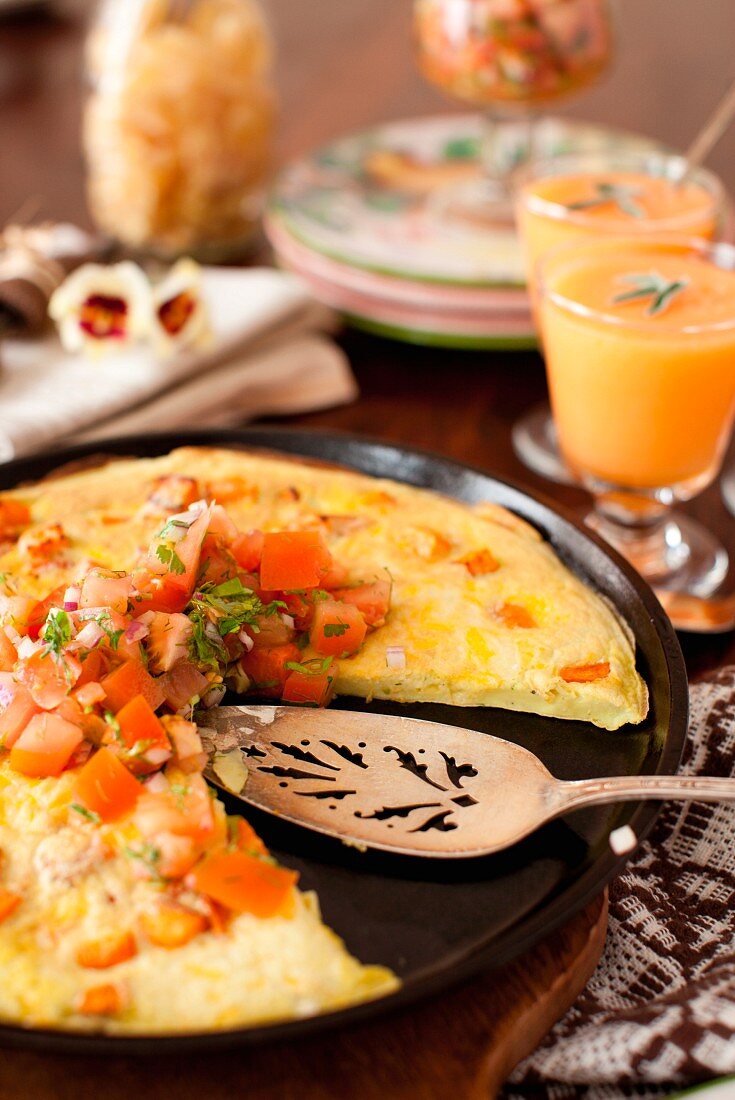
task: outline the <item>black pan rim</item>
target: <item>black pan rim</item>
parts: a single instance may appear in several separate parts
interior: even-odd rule
[[[145,1056],[228,1049],[306,1038],[316,1033],[350,1026],[404,1009],[427,997],[461,983],[481,972],[491,972],[527,951],[587,905],[623,868],[627,859],[606,849],[581,876],[481,948],[419,977],[408,980],[391,994],[347,1008],[306,1018],[253,1027],[189,1033],[114,1036],[93,1032],[73,1032],[0,1023],[0,1045],[73,1055],[98,1054]],[[13,460],[0,465],[0,488],[9,488],[27,480],[36,479],[64,464],[98,454],[142,456],[149,447],[154,455],[181,446],[243,446],[310,458],[323,458],[313,450],[315,444],[356,446],[367,452],[386,452],[419,459],[456,473],[465,472],[496,483],[515,496],[528,499],[575,530],[584,539],[601,550],[628,582],[648,614],[661,644],[668,677],[670,712],[668,734],[657,764],[656,774],[675,774],[680,760],[688,723],[688,687],[684,658],[673,627],[650,587],[620,555],[564,508],[541,494],[477,467],[420,448],[408,447],[380,438],[337,430],[299,429],[270,425],[263,427],[152,432],[101,439]],[[640,841],[649,833],[661,809],[660,804],[640,802],[629,820]]]

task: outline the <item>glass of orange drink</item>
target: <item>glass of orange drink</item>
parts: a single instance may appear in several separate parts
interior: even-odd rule
[[[687,166],[682,157],[653,152],[615,153],[600,151],[536,159],[515,174],[515,205],[516,221],[524,254],[528,287],[535,308],[535,270],[539,260],[549,249],[567,242],[622,234],[638,238],[669,234],[712,240],[722,235],[726,204],[724,188],[715,175],[701,168],[687,176],[686,182],[679,182]],[[547,405],[532,411],[514,427],[514,446],[521,460],[537,472],[556,481],[570,481],[570,476],[559,456],[553,423]]]
[[[671,510],[675,503],[696,495],[718,475],[735,414],[735,247],[684,238],[613,237],[588,239],[582,238],[545,253],[537,267],[538,311],[543,339],[553,414],[562,456],[576,477],[594,494],[595,506],[589,522],[624,554],[648,580],[660,586],[701,596],[709,595],[722,581],[728,569],[727,552],[703,526]]]

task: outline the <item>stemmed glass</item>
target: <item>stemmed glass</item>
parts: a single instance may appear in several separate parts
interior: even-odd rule
[[[602,151],[533,159],[513,173],[516,221],[524,253],[529,291],[535,305],[534,281],[536,264],[546,251],[562,243],[624,233],[639,238],[663,234],[678,234],[710,240],[720,236],[725,215],[725,190],[716,176],[701,167],[688,174],[686,186],[678,183],[687,166],[682,157],[660,153],[615,153]],[[559,453],[555,428],[548,405],[532,409],[514,425],[513,440],[516,453],[527,466],[548,479],[566,483],[574,479]]]
[[[537,293],[552,406],[561,452],[572,471],[594,496],[594,509],[587,521],[623,553],[646,578],[657,586],[706,597],[720,585],[728,570],[728,553],[708,530],[671,507],[700,493],[718,474],[735,413],[735,247],[682,238],[602,238],[565,244],[547,252],[538,265]]]
[[[419,65],[427,80],[455,99],[484,109],[481,148],[481,182],[465,185],[463,196],[454,195],[455,206],[461,202],[480,220],[491,222],[510,218],[509,173],[532,152],[536,115],[547,104],[581,90],[596,80],[608,64],[613,50],[609,0],[414,0],[414,23]]]

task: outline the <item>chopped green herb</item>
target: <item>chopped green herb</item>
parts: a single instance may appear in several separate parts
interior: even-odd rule
[[[273,603],[284,607],[279,600],[265,606],[253,590],[244,586],[239,578],[233,578],[218,585],[208,584],[201,585],[193,597],[186,611],[193,628],[190,646],[192,655],[198,663],[215,667],[229,661],[229,655],[221,640],[231,634],[239,633],[246,624],[254,633],[259,631],[257,619],[265,614],[273,613]]]
[[[120,639],[124,632],[124,628],[118,629],[113,629],[112,620],[109,613],[101,612],[94,620],[100,627],[106,635],[113,651],[117,651]]]
[[[641,218],[645,216],[645,211],[634,200],[640,196],[640,189],[629,185],[606,182],[597,182],[596,187],[597,196],[591,199],[574,202],[566,205],[566,209],[573,211],[582,211],[610,203],[615,204],[622,213],[634,218]]]
[[[189,522],[176,518],[167,521],[167,522],[163,528],[159,533],[158,538],[165,538],[171,534],[173,530],[178,529],[188,530],[194,521],[193,519]]]
[[[63,648],[70,642],[72,634],[71,622],[67,613],[59,608],[51,608],[41,634],[41,638],[46,644],[42,655],[54,654],[57,658],[61,655]]]
[[[331,666],[333,659],[331,656],[322,659],[318,658],[313,658],[303,663],[295,662],[286,662],[284,667],[292,671],[296,671],[308,675],[314,675],[321,674],[327,671]]]
[[[116,739],[119,743],[124,744],[125,743],[120,724],[116,716],[109,710],[104,712],[104,718],[106,722],[111,728]]]
[[[347,623],[346,623],[340,621],[336,623],[328,623],[324,625],[323,630],[325,638],[334,637],[340,637],[346,633],[349,628]]]
[[[128,846],[123,849],[124,853],[128,858],[138,860],[144,864],[154,877],[161,878],[158,866],[161,860],[162,856],[160,849],[153,845],[148,843],[144,843],[139,850]]]
[[[162,563],[168,567],[169,572],[178,575],[184,574],[187,569],[177,554],[172,545],[159,545],[156,549],[156,556]]]
[[[102,823],[100,815],[75,802],[70,804],[70,809],[79,814],[83,817],[96,824]]]
[[[663,311],[670,303],[676,294],[686,289],[690,281],[684,277],[674,280],[668,280],[657,272],[650,272],[637,274],[623,275],[621,281],[632,285],[633,289],[624,292],[612,298],[614,304],[651,298],[652,300],[646,312],[649,316],[653,316]]]

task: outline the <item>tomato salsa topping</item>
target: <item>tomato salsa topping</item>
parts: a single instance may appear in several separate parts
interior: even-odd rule
[[[358,654],[368,633],[383,626],[390,609],[391,581],[387,571],[353,579],[331,553],[321,533],[310,531],[239,531],[222,506],[192,498],[193,479],[166,479],[156,486],[157,501],[185,509],[170,515],[130,573],[93,566],[73,586],[59,586],[44,599],[23,601],[4,577],[0,583],[0,757],[14,770],[35,780],[73,773],[68,815],[71,825],[102,828],[125,819],[138,839],[124,850],[136,875],[162,886],[160,905],[141,916],[139,933],[154,945],[175,949],[206,929],[221,930],[229,915],[246,912],[258,917],[289,916],[295,874],[276,865],[244,819],[226,817],[223,806],[213,799],[202,775],[207,759],[193,716],[220,702],[228,685],[237,691],[304,706],[327,706],[333,695],[338,662]],[[135,955],[138,943],[132,931],[122,930],[115,940],[94,940],[80,950],[79,966],[109,968]],[[0,921],[10,916],[23,899],[0,887]],[[112,985],[93,992],[105,1005],[78,1007],[79,1012],[113,1011]]]

